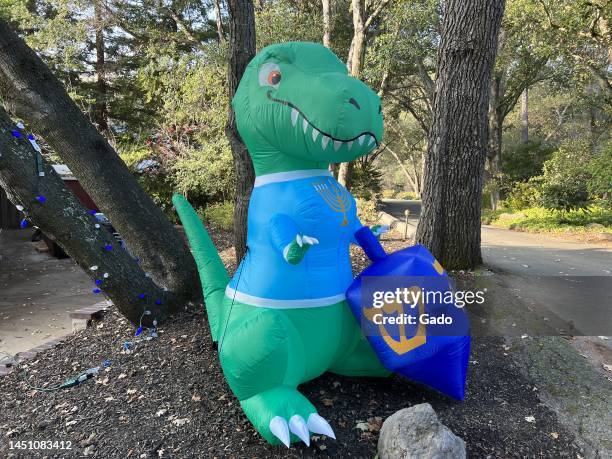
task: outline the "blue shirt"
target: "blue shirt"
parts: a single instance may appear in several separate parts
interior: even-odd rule
[[[343,300],[345,292],[352,280],[349,248],[355,231],[362,226],[357,217],[355,200],[350,193],[325,170],[306,170],[269,174],[257,177],[251,197],[248,218],[247,253],[228,286],[225,295],[238,301],[256,306],[283,308],[326,306]],[[295,265],[288,263],[283,256],[283,249],[299,235],[317,238],[319,242],[308,250],[301,262]]]

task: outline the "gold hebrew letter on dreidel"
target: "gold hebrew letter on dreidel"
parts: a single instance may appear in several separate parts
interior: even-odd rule
[[[426,343],[426,329],[425,325],[421,323],[420,318],[425,312],[425,306],[423,300],[423,293],[419,286],[413,286],[408,290],[412,292],[413,298],[417,298],[418,293],[418,313],[419,322],[416,333],[412,338],[406,338],[406,325],[398,324],[399,334],[399,340],[395,340],[388,332],[384,324],[378,324],[381,335],[389,347],[399,355],[404,354]],[[382,309],[385,314],[389,314],[396,312],[399,318],[404,312],[404,307],[402,303],[394,302],[385,304]],[[364,316],[369,320],[374,322],[374,316],[378,313],[379,309],[375,308],[363,308]]]
[[[312,185],[330,209],[335,212],[342,213],[343,215],[343,219],[340,226],[347,226],[348,224],[347,214],[351,207],[351,201],[349,193],[340,185],[331,178],[325,179]]]

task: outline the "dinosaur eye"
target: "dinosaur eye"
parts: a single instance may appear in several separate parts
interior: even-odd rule
[[[259,82],[260,86],[267,86],[277,88],[281,80],[281,74],[279,66],[275,63],[266,63],[261,66],[259,73]]]
[[[268,75],[268,79],[267,77],[268,82],[271,86],[278,85],[281,79],[281,75],[279,71],[275,70],[272,70]]]

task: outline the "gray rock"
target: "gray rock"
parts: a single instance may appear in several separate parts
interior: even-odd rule
[[[466,458],[465,442],[444,425],[440,423],[435,412],[429,403],[424,403],[400,410],[385,420],[381,429],[378,444],[379,459],[462,459]]]

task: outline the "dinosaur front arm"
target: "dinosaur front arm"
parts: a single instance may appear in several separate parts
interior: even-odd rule
[[[307,251],[312,245],[316,245],[319,241],[315,238],[301,234],[295,222],[292,218],[285,214],[278,213],[271,218],[269,223],[270,227],[270,236],[273,245],[288,263],[293,264],[298,264],[304,257]]]

